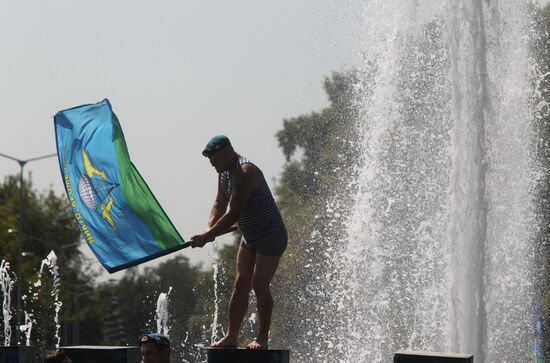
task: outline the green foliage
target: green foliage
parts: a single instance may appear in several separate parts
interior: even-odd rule
[[[356,140],[357,133],[356,122],[359,115],[357,109],[354,88],[358,83],[358,73],[336,73],[325,80],[325,87],[331,106],[319,112],[284,120],[283,129],[276,134],[287,161],[282,173],[276,193],[278,204],[282,211],[288,228],[293,237],[301,240],[309,238],[315,223],[314,216],[326,208],[326,202],[336,189],[344,188],[354,173],[354,164],[358,152]],[[301,153],[299,160],[292,160],[293,156]]]
[[[31,344],[38,347],[41,355],[55,346],[54,300],[52,294],[53,278],[45,267],[41,279],[41,286],[35,286],[42,261],[52,249],[57,254],[61,281],[61,300],[63,304],[60,313],[60,325],[61,345],[135,345],[140,335],[146,332],[157,331],[156,320],[156,305],[159,294],[172,288],[170,296],[170,337],[174,342],[183,343],[172,348],[172,355],[192,361],[203,359],[205,352],[194,344],[209,345],[215,308],[214,279],[211,269],[205,271],[199,266],[191,265],[183,253],[154,267],[128,269],[122,279],[99,284],[94,283],[96,276],[90,272],[90,262],[84,258],[78,246],[82,245],[79,231],[64,196],[57,196],[51,191],[39,193],[33,189],[31,180],[25,180],[23,191],[23,223],[19,233],[7,232],[18,227],[19,195],[19,180],[17,176],[7,177],[0,187],[0,256],[11,264],[12,271],[16,273],[18,241],[24,254],[21,260],[21,271],[22,291],[24,296],[23,310],[34,315],[35,323],[33,327]],[[219,267],[217,291],[218,323],[225,329],[227,321],[227,309],[235,273],[235,260],[237,243],[219,248]],[[16,288],[12,292],[12,314],[15,315]],[[15,328],[15,316],[11,323],[13,333]]]
[[[288,337],[297,336],[297,331],[306,331],[317,323],[312,317],[316,316],[315,312],[319,307],[307,303],[309,296],[309,286],[314,285],[319,277],[319,272],[326,262],[326,258],[322,253],[318,253],[322,244],[322,235],[330,235],[335,238],[345,215],[330,212],[335,205],[350,205],[352,201],[342,200],[334,200],[334,194],[343,190],[351,191],[354,187],[349,183],[356,178],[357,162],[360,162],[357,138],[360,133],[357,126],[360,116],[355,87],[363,87],[358,72],[336,73],[325,80],[325,90],[331,105],[320,111],[290,119],[284,121],[283,129],[276,134],[287,161],[282,173],[276,193],[278,205],[283,215],[291,240],[281,262],[281,266],[273,281],[274,300],[275,304],[271,338],[275,346],[291,346],[298,351],[305,341],[290,341]],[[323,305],[323,297],[316,299],[316,304]],[[294,317],[291,325],[288,321],[289,316]]]
[[[140,335],[146,332],[157,331],[156,320],[156,305],[159,294],[172,288],[170,296],[170,337],[175,342],[183,342],[182,346],[173,346],[173,355],[190,361],[203,358],[204,351],[192,344],[210,345],[211,329],[215,308],[214,287],[214,277],[211,269],[205,271],[199,266],[192,266],[183,253],[154,267],[145,268],[142,272],[137,268],[128,269],[122,279],[97,285],[94,280],[96,276],[89,271],[91,262],[86,260],[79,249],[82,244],[79,231],[64,196],[57,196],[51,191],[40,193],[34,190],[30,179],[24,181],[22,225],[21,233],[7,232],[18,227],[19,195],[19,177],[7,177],[0,187],[0,256],[11,264],[12,271],[16,273],[18,241],[24,254],[21,260],[21,271],[22,291],[24,296],[23,309],[34,316],[35,322],[33,327],[31,344],[37,346],[42,354],[55,346],[54,300],[52,294],[53,278],[45,267],[41,279],[41,286],[35,286],[42,261],[52,249],[57,254],[61,281],[61,300],[63,304],[60,313],[60,325],[61,345],[99,344],[112,345],[135,345]],[[226,329],[228,303],[235,274],[236,243],[219,248],[218,299],[218,323]],[[15,317],[16,288],[12,292],[12,312]],[[14,333],[16,320],[14,316],[11,323]]]
[[[93,300],[82,304],[82,309],[76,318],[73,314],[72,303],[74,291],[68,286],[78,286],[91,290],[94,276],[85,269],[87,263],[78,248],[80,244],[80,234],[74,221],[65,196],[57,196],[52,190],[42,193],[33,190],[30,177],[23,182],[22,205],[19,200],[20,193],[18,176],[9,176],[0,185],[0,256],[11,264],[12,271],[17,274],[21,282],[22,302],[22,310],[33,315],[35,322],[31,337],[31,344],[36,345],[43,349],[50,349],[55,346],[55,329],[52,291],[54,282],[46,270],[42,276],[42,287],[34,287],[42,261],[52,249],[58,257],[58,264],[62,282],[61,299],[64,303],[60,313],[61,333],[72,330],[71,324],[77,319],[82,322],[97,320],[101,312],[93,306]],[[12,321],[12,342],[15,343],[15,332],[17,300],[17,286],[12,292],[12,311],[14,317]],[[86,329],[89,335],[97,337],[101,327],[95,324]],[[20,243],[21,259],[17,258],[19,248],[17,243]],[[18,225],[18,217],[21,210],[21,226]],[[21,323],[24,323],[25,316],[22,312]],[[20,343],[25,344],[22,334]]]
[[[199,266],[192,266],[186,256],[182,253],[154,267],[149,267],[141,272],[137,267],[128,269],[122,279],[108,283],[99,286],[102,304],[106,306],[103,322],[103,338],[101,343],[107,345],[134,345],[142,334],[157,331],[156,314],[156,304],[160,293],[166,293],[172,288],[169,297],[169,318],[170,340],[179,343],[172,346],[172,356],[191,361],[198,361],[204,358],[205,351],[195,344],[210,345],[210,341],[215,309],[214,280],[212,270],[204,270]],[[227,308],[235,272],[236,245],[219,247],[219,272],[217,276],[218,305],[218,321],[224,328],[227,321]]]

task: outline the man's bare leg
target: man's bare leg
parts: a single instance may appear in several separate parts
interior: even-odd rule
[[[238,336],[241,324],[248,308],[248,303],[250,291],[252,284],[255,260],[255,255],[245,248],[240,246],[237,254],[236,267],[237,275],[236,275],[234,288],[229,305],[229,317],[227,334],[222,338],[212,344],[212,347],[237,347],[238,341]]]
[[[257,254],[252,283],[257,300],[257,304],[259,324],[259,331],[255,340],[247,345],[247,349],[267,349],[268,345],[268,337],[272,313],[273,307],[273,300],[270,288],[270,284],[280,261],[280,256],[275,257]]]

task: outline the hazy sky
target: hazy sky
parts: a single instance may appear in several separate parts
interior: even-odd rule
[[[285,119],[320,109],[328,104],[323,88],[323,79],[333,71],[350,68],[358,59],[355,39],[359,30],[360,8],[355,1],[308,0],[250,1],[99,1],[89,2],[63,0],[35,1],[0,1],[0,43],[2,50],[0,60],[0,152],[23,159],[56,152],[52,116],[59,110],[108,98],[121,122],[132,159],[181,234],[185,239],[203,230],[215,195],[216,173],[199,153],[211,135],[226,134],[231,138],[236,150],[252,159],[263,171],[272,187],[285,160],[274,136]],[[41,191],[52,187],[60,194],[64,192],[56,158],[28,163],[26,171],[31,171],[34,186]],[[15,162],[0,158],[0,178],[18,173],[19,167]],[[195,261],[208,261],[208,250],[189,250],[180,251]]]

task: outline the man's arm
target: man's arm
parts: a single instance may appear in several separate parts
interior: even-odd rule
[[[246,207],[252,193],[259,187],[261,180],[261,173],[258,168],[248,164],[244,164],[241,170],[235,174],[233,182],[233,188],[228,207],[224,214],[212,225],[210,229],[203,234],[191,237],[192,247],[201,247],[207,242],[213,241],[216,237],[223,234],[236,223],[240,214]]]
[[[212,207],[211,213],[208,221],[207,230],[211,229],[219,219],[223,216],[227,209],[228,203],[222,188],[221,181],[221,173],[218,176],[218,182],[217,193],[216,198]]]

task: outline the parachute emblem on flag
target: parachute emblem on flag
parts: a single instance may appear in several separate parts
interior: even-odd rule
[[[104,172],[94,167],[91,162],[84,148],[82,150],[82,154],[84,162],[85,175],[81,175],[78,184],[78,193],[85,206],[99,213],[111,226],[115,231],[116,229],[115,224],[110,214],[111,209],[113,205],[113,200],[109,193],[119,185],[108,180]],[[108,200],[107,204],[102,203],[108,196]]]
[[[82,175],[79,180],[78,187],[79,196],[86,206],[91,209],[95,209],[96,205],[96,197],[93,188],[91,184],[91,180],[86,176]]]

